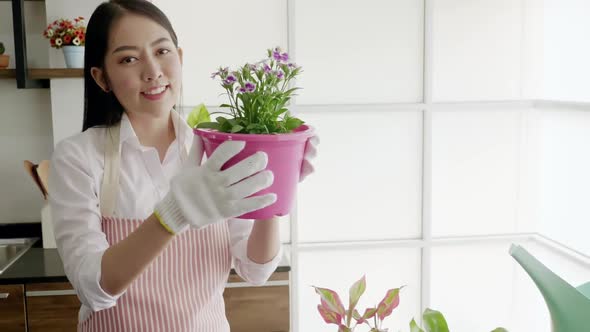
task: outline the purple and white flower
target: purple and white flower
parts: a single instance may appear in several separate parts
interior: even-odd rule
[[[216,72],[212,73],[211,78],[213,79],[218,76],[226,75],[228,72],[228,67],[224,67],[226,68],[221,68]]]
[[[231,85],[237,81],[236,77],[232,74],[230,74],[223,80],[223,84],[226,85]]]
[[[280,48],[279,49],[278,47],[273,50],[272,55],[273,59],[279,62],[283,62],[284,63],[288,62],[289,58],[289,57],[288,53],[285,52],[283,53]]]
[[[273,71],[273,73],[278,79],[282,79],[284,76],[284,72],[281,70],[277,70]]]
[[[246,81],[243,86],[238,89],[239,92],[242,93],[247,93],[252,92],[256,89],[256,85],[252,82],[248,81]]]

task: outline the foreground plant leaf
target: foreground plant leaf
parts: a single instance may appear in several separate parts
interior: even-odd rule
[[[322,305],[318,305],[318,310],[320,314],[326,323],[340,325],[342,321],[342,316],[335,312],[331,311],[323,306]]]
[[[345,314],[345,310],[343,305],[337,293],[329,289],[325,288],[315,287],[314,288],[324,302],[324,303],[330,310],[339,314],[343,317]]]
[[[344,325],[340,325],[339,328],[338,332],[351,332],[352,330]]]
[[[449,332],[448,326],[446,321],[443,315],[438,311],[427,308],[424,312],[423,316],[425,327],[427,332]]]
[[[220,124],[216,122],[201,122],[195,127],[198,128],[207,128],[219,130],[220,126]]]
[[[187,122],[188,124],[191,128],[195,128],[198,124],[205,122],[211,122],[210,115],[207,109],[204,104],[199,104],[190,112],[187,118]]]
[[[395,308],[399,305],[400,301],[399,292],[401,288],[392,289],[388,290],[385,296],[379,304],[377,308],[377,315],[379,318],[381,320],[390,315]]]
[[[366,308],[364,313],[363,316],[355,317],[355,320],[356,318],[358,324],[360,324],[364,323],[369,319],[374,317],[377,312],[377,309],[375,308]]]
[[[349,315],[353,312],[361,296],[362,296],[366,289],[366,279],[364,275],[363,276],[363,277],[354,283],[349,290]]]
[[[424,332],[424,330],[420,328],[417,324],[413,318],[412,321],[410,323],[410,332]]]

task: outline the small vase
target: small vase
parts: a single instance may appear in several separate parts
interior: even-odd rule
[[[9,55],[0,55],[0,68],[7,68],[9,64]]]
[[[65,59],[66,65],[69,68],[84,68],[84,54],[85,46],[63,46],[63,51]]]

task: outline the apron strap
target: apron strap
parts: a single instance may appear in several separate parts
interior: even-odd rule
[[[120,160],[120,122],[117,124],[108,128],[107,127],[105,142],[104,167],[104,171],[100,196],[100,205],[101,215],[106,216],[113,216],[115,209],[117,195],[119,188]]]

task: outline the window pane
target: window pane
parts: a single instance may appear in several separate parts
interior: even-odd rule
[[[266,49],[278,46],[287,49],[287,0],[257,0],[241,1],[237,0],[215,1],[190,1],[184,2],[159,0],[153,2],[166,13],[176,30],[179,40],[179,45],[184,51],[183,76],[183,105],[196,105],[203,102],[209,105],[217,105],[227,103],[226,96],[218,96],[225,92],[218,82],[211,79],[211,73],[216,71],[220,66],[234,68],[249,62],[253,62],[266,58]],[[248,19],[262,16],[265,19]]]
[[[520,132],[520,110],[496,111],[471,111],[437,111],[432,114],[432,228],[434,236],[448,236],[501,233],[510,233],[520,230],[516,220],[517,205]]]
[[[506,0],[438,0],[432,2],[434,6],[433,29],[433,100],[438,101],[494,100],[511,100],[520,98],[521,78],[522,18],[522,5],[520,1]]]
[[[299,241],[305,242],[419,237],[421,233],[421,168],[422,116],[420,111],[345,113],[335,112],[315,113],[300,113],[301,118],[317,128],[321,141],[317,158],[314,162],[316,172],[299,185],[297,222]]]
[[[445,316],[452,331],[457,332],[490,331],[500,325],[512,332],[547,332],[551,331],[549,313],[542,296],[532,280],[523,269],[509,254],[510,242],[453,245],[434,247],[432,251],[431,276],[431,307],[442,312]],[[545,246],[538,245],[535,241],[522,241],[521,245],[534,256],[556,273],[575,286],[590,279],[590,268],[561,254]]]
[[[384,327],[389,326],[394,327],[407,326],[412,317],[418,317],[420,310],[420,250],[411,248],[369,249],[352,248],[340,250],[327,250],[299,253],[299,264],[296,275],[297,281],[297,293],[299,297],[298,316],[294,318],[298,325],[298,331],[325,331],[334,330],[332,326],[328,326],[322,319],[317,310],[317,306],[320,302],[319,297],[311,286],[328,288],[338,292],[344,305],[348,307],[348,294],[350,286],[364,275],[366,275],[366,292],[361,298],[357,307],[360,312],[364,313],[365,308],[372,307],[379,303],[389,289],[396,288],[406,285],[401,292],[399,307],[394,310],[393,314],[384,320]],[[369,331],[363,327],[359,331]]]
[[[585,0],[545,0],[544,31],[544,55],[545,63],[544,72],[545,94],[542,99],[553,100],[590,101],[590,91],[588,87],[590,83],[590,67],[587,62],[590,57],[590,44],[581,40],[587,39],[587,33],[590,29],[590,22],[587,17],[590,10],[590,3]]]
[[[299,86],[304,87],[297,102],[301,104],[385,103],[390,102],[420,102],[422,98],[423,52],[423,2],[412,0],[389,1],[385,0],[349,1],[327,0],[317,1],[311,0],[296,0],[295,5],[295,38],[296,60],[305,70],[299,81]]]
[[[587,152],[590,139],[590,113],[574,110],[556,109],[554,110],[541,110],[537,113],[539,125],[539,159],[535,162],[538,172],[537,204],[535,209],[539,223],[539,232],[570,247],[590,255],[590,243],[587,236],[590,232],[588,201],[590,194],[590,156]]]

